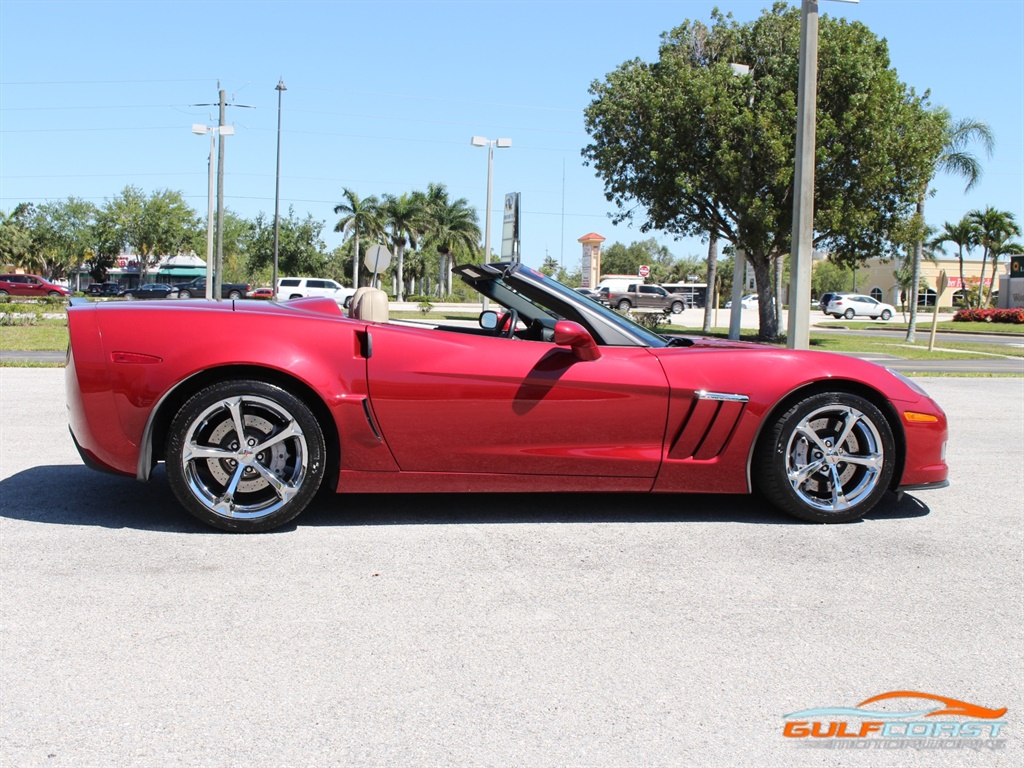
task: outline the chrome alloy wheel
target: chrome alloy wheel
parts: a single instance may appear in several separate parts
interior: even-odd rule
[[[787,478],[796,496],[809,507],[828,512],[843,512],[865,500],[877,488],[885,462],[882,437],[872,419],[855,407],[838,403],[817,408],[800,420],[790,434],[785,450]]]
[[[237,395],[223,398],[204,409],[186,426],[180,458],[182,474],[193,497],[210,512],[223,518],[249,520],[269,516],[288,504],[299,492],[308,473],[307,463],[309,454],[305,434],[295,417],[280,404],[266,398],[248,395]]]

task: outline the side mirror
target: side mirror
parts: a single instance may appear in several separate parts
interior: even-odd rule
[[[494,331],[497,327],[498,321],[498,314],[494,311],[488,310],[483,312],[479,315],[478,322],[482,329]]]
[[[570,347],[575,357],[581,361],[591,361],[599,359],[601,355],[600,349],[591,334],[580,324],[572,321],[560,320],[556,324],[554,330],[554,341],[556,345]]]

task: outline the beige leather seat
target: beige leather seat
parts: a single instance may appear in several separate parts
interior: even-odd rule
[[[357,289],[350,302],[349,317],[367,321],[384,323],[388,322],[388,296],[382,289],[365,286]]]

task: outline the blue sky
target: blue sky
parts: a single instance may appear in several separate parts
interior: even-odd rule
[[[708,21],[714,5],[747,22],[771,4],[762,0],[703,2],[641,0],[443,1],[258,2],[73,2],[0,0],[0,209],[74,196],[102,203],[130,183],[147,191],[179,189],[197,212],[206,213],[208,139],[191,134],[192,123],[216,123],[216,108],[194,105],[216,101],[218,80],[236,106],[227,110],[237,132],[227,140],[225,193],[228,207],[246,217],[274,210],[278,78],[284,78],[281,189],[282,209],[325,220],[328,247],[338,246],[333,209],[346,186],[363,195],[407,192],[437,181],[478,208],[483,229],[487,152],[469,145],[471,136],[510,137],[514,146],[495,151],[492,248],[499,249],[502,194],[521,192],[523,261],[538,267],[546,253],[570,265],[579,257],[578,237],[592,231],[626,244],[649,236],[625,225],[612,226],[602,184],[582,162],[579,150],[588,142],[582,118],[590,84],[632,57],[655,60],[660,35],[688,18]],[[957,220],[970,209],[992,205],[1024,218],[1024,0],[863,0],[859,4],[820,2],[820,12],[860,21],[889,42],[891,60],[901,79],[959,116],[987,120],[998,142],[981,183],[966,195],[960,179],[940,177],[926,210],[930,224]],[[705,255],[700,241],[657,237],[678,256]]]

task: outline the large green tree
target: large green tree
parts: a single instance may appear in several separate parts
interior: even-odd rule
[[[163,189],[148,195],[136,186],[126,186],[119,194],[105,203],[98,216],[102,221],[103,237],[105,249],[115,245],[121,248],[129,247],[139,260],[140,274],[144,280],[148,271],[162,256],[179,254],[191,246],[201,226],[199,217],[185,201],[180,191]]]
[[[971,306],[967,302],[968,292],[964,264],[965,255],[969,255],[972,249],[979,244],[980,228],[968,216],[964,216],[956,223],[944,222],[942,229],[932,241],[932,246],[940,248],[946,243],[951,243],[957,246],[957,256],[959,264],[959,275],[962,294],[965,300],[965,306]]]
[[[979,290],[979,307],[986,307],[989,300],[985,294],[985,267],[988,259],[992,258],[992,268],[989,298],[992,290],[996,289],[997,267],[999,256],[1006,253],[1019,251],[1020,245],[1011,242],[1012,237],[1020,235],[1021,231],[1012,213],[989,206],[983,210],[977,209],[968,213],[967,217],[978,229],[978,243],[983,249],[981,274],[982,278]]]
[[[423,234],[423,248],[431,247],[437,252],[439,281],[437,293],[439,297],[452,293],[451,263],[453,254],[463,254],[472,258],[477,254],[481,234],[475,210],[465,198],[451,199],[444,184],[429,183],[427,191],[421,195],[424,207]]]
[[[404,268],[404,257],[406,246],[417,247],[416,241],[423,230],[426,212],[422,196],[412,193],[404,193],[397,196],[389,194],[384,195],[381,205],[381,217],[391,243],[396,260],[396,301],[403,301],[405,293]]]
[[[791,240],[800,11],[779,2],[753,22],[741,24],[715,10],[710,26],[690,20],[663,36],[657,62],[629,61],[590,87],[593,100],[585,111],[585,126],[592,139],[582,154],[604,182],[606,198],[618,207],[614,221],[639,220],[641,230],[719,238],[742,250],[753,267],[760,297],[760,333],[765,339],[778,336],[771,263],[789,253]],[[814,242],[851,261],[890,251],[889,232],[911,210],[938,153],[942,125],[925,100],[902,83],[890,66],[887,45],[863,25],[825,17],[820,20]],[[734,62],[748,66],[747,74],[737,77]]]
[[[946,110],[939,108],[932,112],[941,124],[940,147],[926,175],[926,179],[918,195],[915,214],[917,221],[915,225],[920,233],[927,230],[924,212],[928,188],[933,178],[940,173],[957,175],[967,180],[965,191],[970,190],[980,179],[982,171],[980,161],[969,149],[973,143],[980,142],[990,155],[993,147],[993,140],[990,128],[983,122],[967,118],[955,121]],[[915,342],[917,309],[918,305],[917,296],[921,281],[920,277],[924,246],[924,236],[920,235],[914,244],[913,265],[913,277],[910,283],[910,316],[906,338],[907,343]]]
[[[30,203],[20,203],[8,214],[0,213],[0,266],[8,266],[36,269],[36,252],[34,247],[32,222],[35,214],[35,206]]]
[[[341,216],[333,231],[342,233],[346,238],[351,237],[353,241],[352,288],[359,288],[360,246],[360,235],[372,238],[382,236],[381,214],[379,200],[374,196],[362,198],[351,188],[345,187],[343,191],[343,201],[334,207],[334,213]]]
[[[308,213],[303,220],[297,216],[293,207],[289,207],[288,215],[279,218],[279,271],[281,275],[321,277],[341,277],[325,274],[328,260],[328,254],[322,236],[324,221],[315,219]],[[256,274],[270,266],[273,260],[274,219],[260,212],[252,223],[244,244],[250,274]]]

